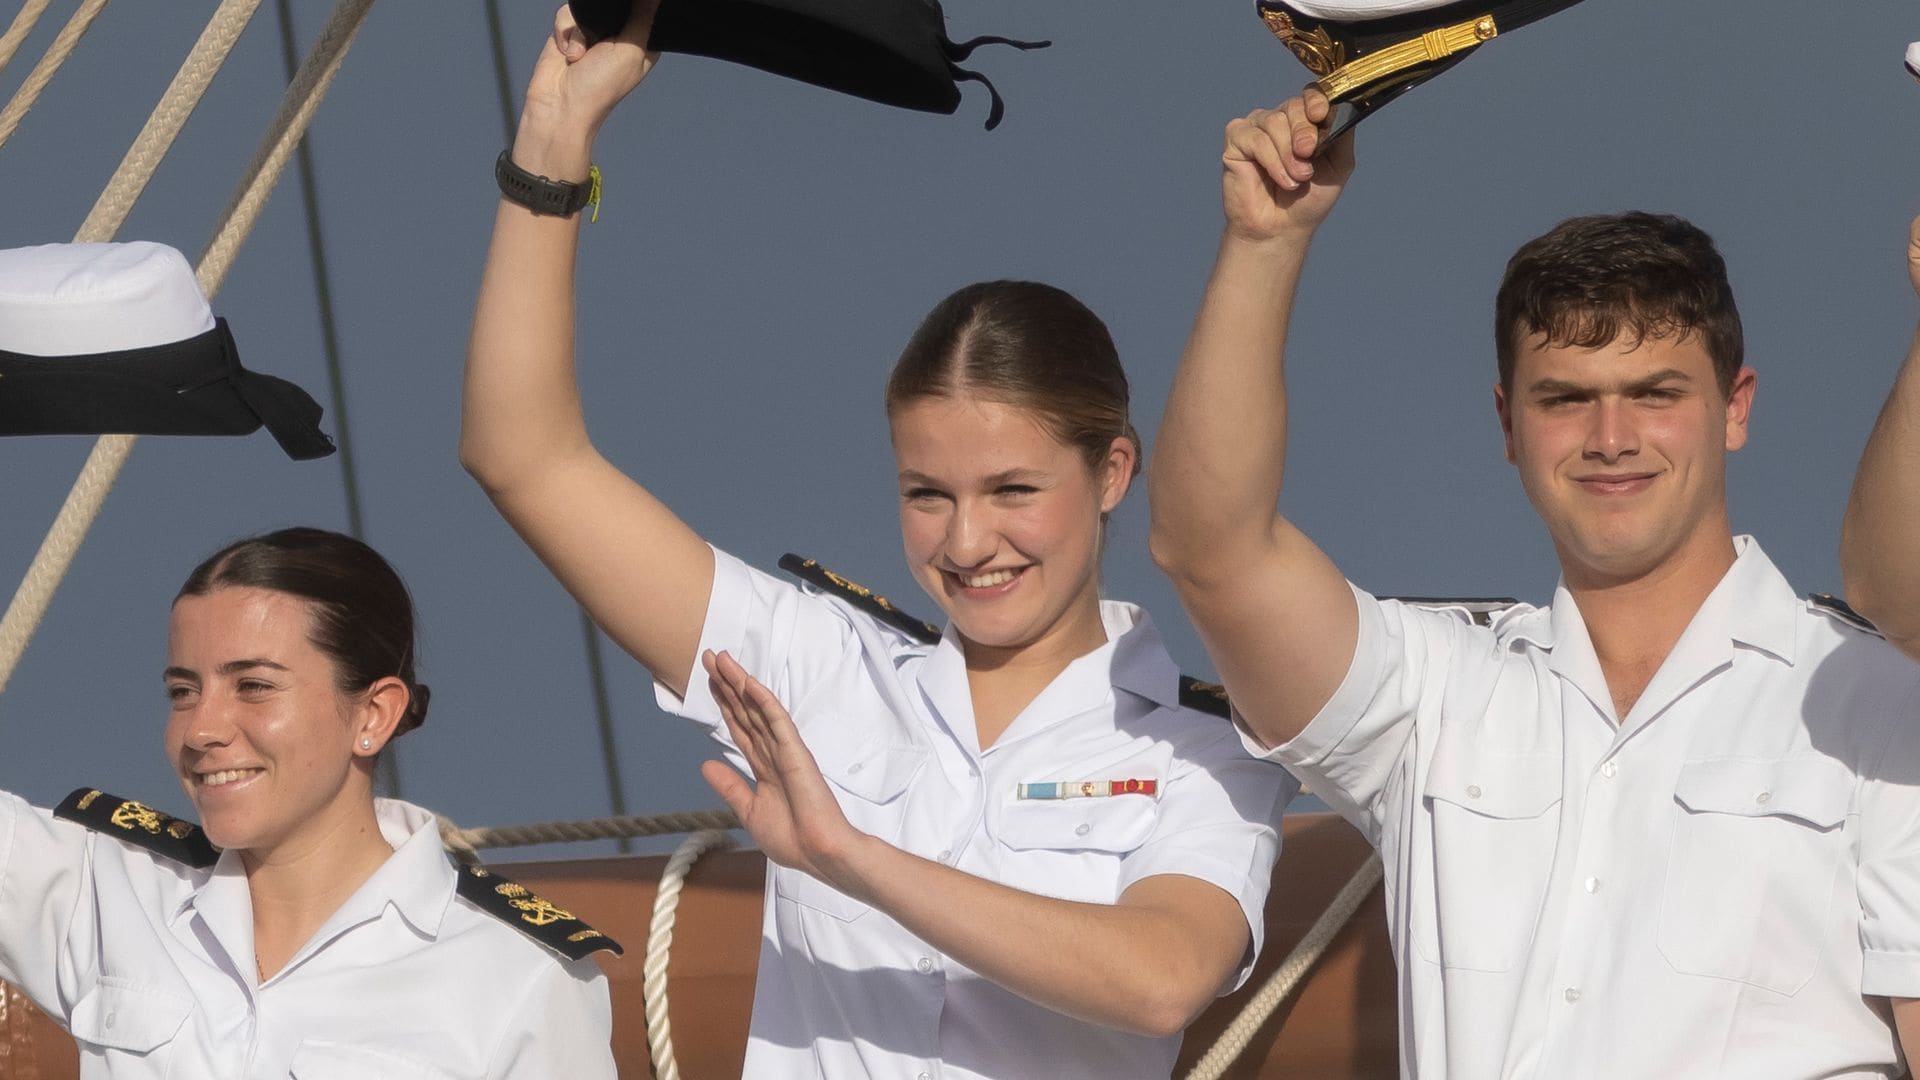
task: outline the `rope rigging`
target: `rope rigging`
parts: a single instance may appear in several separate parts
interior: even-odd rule
[[[82,0],[82,2],[4,108],[0,108],[0,144],[4,144],[36,102],[53,76],[77,48],[79,42],[105,5],[106,0]],[[11,40],[18,29],[21,39],[39,16],[36,11],[30,19],[24,8],[6,35]],[[17,49],[19,41],[14,39],[10,48]]]
[[[0,70],[4,70],[19,47],[32,30],[49,4],[49,0],[27,0],[5,33],[0,35]]]

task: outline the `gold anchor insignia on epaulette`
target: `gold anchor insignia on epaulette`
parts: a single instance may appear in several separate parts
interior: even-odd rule
[[[519,899],[508,901],[512,906],[522,911],[521,919],[535,926],[545,926],[560,921],[571,921],[576,918],[572,913],[557,907],[550,902],[536,895],[524,900]]]
[[[163,827],[161,816],[158,812],[138,802],[126,801],[114,810],[110,819],[112,824],[121,828],[130,830],[137,827],[143,829],[151,834],[158,835]]]
[[[874,593],[868,588],[841,576],[836,573],[809,560],[810,564],[819,570],[834,584],[862,598],[871,600],[883,608],[890,611],[895,610],[892,604],[884,597]]]
[[[1272,33],[1316,76],[1327,76],[1346,63],[1344,45],[1334,41],[1324,28],[1317,28],[1311,31],[1300,31],[1287,11],[1263,7],[1261,14]]]

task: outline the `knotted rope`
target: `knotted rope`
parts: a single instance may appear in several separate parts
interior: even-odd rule
[[[4,69],[44,12],[50,0],[26,0],[5,33],[0,36],[0,71]]]
[[[209,299],[216,294],[231,264],[338,69],[373,0],[340,0],[320,37],[289,86],[250,167],[242,179],[196,269],[197,281]],[[261,0],[224,0],[75,237],[80,242],[111,240]],[[0,622],[0,694],[4,690],[137,440],[135,436],[111,435],[97,441]]]
[[[54,75],[75,50],[81,37],[86,33],[105,4],[107,0],[83,0],[14,95],[0,112],[0,144],[4,144],[39,97]],[[36,10],[29,19],[27,9],[23,9],[7,33],[7,39],[13,39],[6,49],[9,58],[20,41],[14,38],[16,30],[22,40],[40,14]]]
[[[1295,991],[1382,877],[1382,862],[1374,853],[1344,886],[1302,939],[1188,1074],[1184,1080],[1218,1080],[1244,1052],[1257,1032]]]

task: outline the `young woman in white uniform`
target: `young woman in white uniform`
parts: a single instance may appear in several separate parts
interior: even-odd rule
[[[434,815],[408,803],[373,797],[374,761],[388,742],[425,719],[426,689],[414,680],[413,608],[401,580],[378,554],[350,537],[314,529],[290,529],[233,544],[195,569],[173,605],[164,678],[171,709],[163,741],[202,828],[95,790],[81,789],[51,813],[0,793],[0,977],[14,983],[75,1036],[89,1080],[172,1077],[535,1080],[614,1077],[607,982],[587,954],[608,941],[516,887],[500,893],[502,879],[455,868],[443,854]]]
[[[772,861],[746,1075],[852,1077],[1167,1076],[1185,1023],[1244,977],[1257,950],[1281,807],[1295,788],[1282,770],[1236,760],[1237,737],[1224,719],[1180,706],[1180,676],[1143,611],[1098,596],[1102,522],[1127,493],[1141,454],[1127,416],[1127,382],[1101,322],[1062,291],[1021,282],[973,286],[942,302],[909,344],[888,388],[888,415],[900,473],[900,516],[911,571],[950,620],[936,644],[921,639],[895,611],[843,589],[835,596],[761,573],[709,546],[668,508],[596,453],[587,436],[573,373],[572,287],[579,215],[537,212],[503,197],[481,291],[468,361],[462,459],[512,525],[613,639],[655,674],[663,707],[706,725],[758,788],[718,761],[705,769]],[[511,158],[525,172],[569,183],[587,179],[594,132],[650,67],[644,13],[619,37],[586,48],[564,7],[535,69]],[[759,741],[724,723],[708,675],[723,672],[744,692],[749,671],[795,709],[791,724],[764,693],[740,721],[771,725]]]

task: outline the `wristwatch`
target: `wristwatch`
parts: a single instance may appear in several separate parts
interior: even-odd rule
[[[555,181],[545,176],[531,173],[512,162],[509,150],[503,150],[496,161],[495,174],[502,196],[539,214],[566,217],[572,216],[595,200],[597,186],[591,173],[588,181],[576,182]]]

